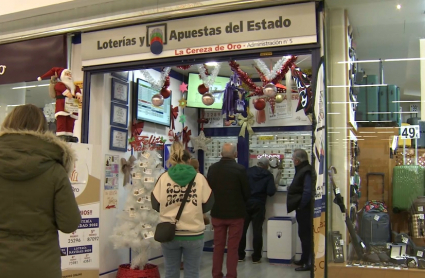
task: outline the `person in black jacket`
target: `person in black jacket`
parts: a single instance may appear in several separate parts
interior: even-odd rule
[[[245,261],[246,235],[249,226],[252,220],[253,234],[253,247],[254,251],[252,255],[252,263],[260,263],[262,256],[263,239],[262,234],[263,232],[262,227],[265,219],[266,207],[266,202],[267,196],[273,196],[276,192],[276,188],[274,178],[271,172],[268,171],[269,165],[269,159],[264,156],[258,159],[257,166],[250,167],[247,171],[251,191],[251,195],[247,203],[246,209],[247,211],[247,215],[244,222],[244,229],[240,243],[238,252],[239,254],[239,262]]]
[[[250,190],[245,167],[237,163],[235,159],[237,156],[236,146],[227,142],[222,148],[222,159],[210,167],[207,176],[207,180],[212,190],[215,197],[215,202],[211,211],[212,223],[214,230],[214,245],[212,274],[213,278],[223,278],[222,267],[227,235],[228,236],[227,247],[227,271],[226,278],[237,278],[238,249],[239,243],[242,235],[245,215],[246,215],[246,203],[250,195]]]
[[[307,271],[311,270],[312,227],[312,213],[311,209],[312,189],[314,181],[314,176],[315,176],[313,167],[308,163],[308,155],[306,151],[301,149],[295,149],[292,156],[296,172],[293,181],[288,189],[287,198],[287,212],[296,211],[296,219],[298,223],[298,234],[301,241],[302,253],[300,261],[295,261],[294,264],[301,266],[295,269],[297,271]]]

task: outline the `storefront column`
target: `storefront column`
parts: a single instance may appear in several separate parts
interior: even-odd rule
[[[423,104],[425,101],[425,60],[421,60],[420,63],[420,71],[421,79],[420,77],[421,83],[421,107],[420,105],[421,115],[421,120],[424,121],[425,121],[425,106],[422,106],[422,102]],[[420,57],[421,59],[425,59],[425,39],[421,39],[420,42]]]
[[[338,172],[335,176],[335,181],[341,192],[341,194],[347,201],[347,184],[348,180],[347,173],[348,165],[347,142],[348,134],[347,130],[348,116],[348,109],[347,78],[346,65],[337,62],[346,61],[346,17],[343,9],[330,10],[329,17],[331,28],[329,32],[329,38],[331,52],[328,57],[328,65],[327,70],[329,77],[328,90],[328,127],[333,127],[328,129],[329,154],[328,166],[335,166]],[[327,204],[331,204],[328,209],[328,215],[332,215],[332,219],[326,221],[331,221],[330,225],[331,231],[339,231],[342,235],[345,242],[347,242],[347,235],[345,223],[345,217],[340,212],[338,206],[331,202],[334,197],[333,192]],[[328,192],[332,192],[331,188]],[[332,211],[336,212],[329,214]]]

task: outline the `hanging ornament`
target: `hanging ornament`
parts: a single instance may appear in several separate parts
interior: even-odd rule
[[[204,132],[201,130],[198,137],[194,137],[192,138],[192,142],[194,149],[194,151],[200,150],[207,151],[209,147],[205,146],[210,143],[213,140],[210,138],[206,138]]]
[[[215,99],[213,95],[209,93],[205,93],[202,97],[202,101],[204,105],[210,106],[211,105],[215,102]]]
[[[179,105],[181,108],[185,108],[187,105],[187,101],[183,98],[179,100]]]
[[[155,94],[152,98],[151,100],[152,104],[153,105],[158,107],[159,106],[163,105],[164,101],[164,97],[160,94]]]
[[[190,138],[191,134],[191,130],[190,129],[189,131],[187,126],[185,126],[182,131],[183,135],[182,136],[182,141],[185,146],[185,148],[188,148],[188,142],[192,139]]]
[[[202,84],[198,86],[198,92],[203,95],[204,94],[208,92],[209,90],[210,89],[203,84]]]
[[[169,75],[171,68],[172,67],[165,67],[161,72],[161,74],[159,80],[155,80],[150,74],[148,70],[142,70],[140,71],[146,81],[151,84],[153,89],[159,91],[162,89],[166,80]]]
[[[263,87],[263,94],[269,97],[274,97],[276,95],[277,91],[276,86],[272,83],[268,83],[267,85]]]
[[[54,122],[56,120],[55,117],[55,103],[48,103],[50,104],[46,104],[43,110],[44,114],[46,118],[47,122]]]
[[[203,94],[209,91],[209,89],[214,83],[219,73],[221,66],[220,62],[216,64],[218,65],[215,65],[213,70],[209,77],[208,75],[207,77],[207,69],[205,65],[203,64],[199,64],[195,66],[197,66],[200,77],[203,83],[198,88],[198,92],[202,94]]]
[[[276,62],[272,70],[270,70],[264,62],[263,60],[259,59],[254,59],[255,65],[256,63],[256,68],[263,73],[266,80],[273,80],[277,75],[282,68],[286,61],[292,57],[290,56],[284,56]]]
[[[182,93],[186,92],[188,89],[188,84],[187,84],[183,82],[182,83],[179,88]]]
[[[171,104],[171,129],[174,130],[175,128],[175,119],[177,119],[178,115],[178,107],[173,107]]]
[[[181,122],[184,126],[184,124],[186,121],[186,117],[184,114],[180,116],[179,122]]]
[[[284,96],[281,94],[277,94],[275,98],[275,102],[278,103],[280,103],[284,101]]]
[[[268,98],[268,101],[270,105],[271,111],[274,116],[275,112],[275,107],[276,101],[275,97],[272,97]]]
[[[266,106],[266,101],[262,98],[258,98],[254,100],[253,99],[254,108],[257,110],[264,110]]]
[[[160,92],[160,93],[163,97],[165,99],[169,98],[172,92],[172,91],[166,88],[162,88]]]

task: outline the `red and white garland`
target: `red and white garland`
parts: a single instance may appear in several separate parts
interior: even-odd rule
[[[200,64],[196,65],[201,79],[202,79],[203,83],[207,89],[208,88],[210,87],[214,84],[215,80],[219,73],[221,66],[221,65],[219,62],[214,68],[213,70],[209,76],[207,76],[208,72],[204,64]]]
[[[153,86],[152,87],[152,88],[159,91],[160,90],[164,87],[166,87],[164,85],[171,70],[171,67],[166,67],[161,71],[161,75],[159,79],[157,80],[153,78],[150,74],[148,70],[141,70],[141,73],[146,81]],[[168,83],[168,85],[167,88],[169,85]]]

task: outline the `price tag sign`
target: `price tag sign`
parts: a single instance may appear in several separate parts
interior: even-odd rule
[[[424,211],[424,207],[422,206],[418,206],[418,211],[423,212]]]
[[[419,257],[423,257],[423,251],[417,251],[417,256]]]
[[[379,221],[380,217],[381,216],[375,215],[374,219],[375,221]]]
[[[419,219],[424,220],[425,218],[424,214],[419,214]]]
[[[341,239],[340,241],[340,245],[344,245],[344,240]]]
[[[409,126],[402,126],[400,130],[400,138],[403,139],[419,139],[420,137],[420,130],[419,125],[411,125]]]

